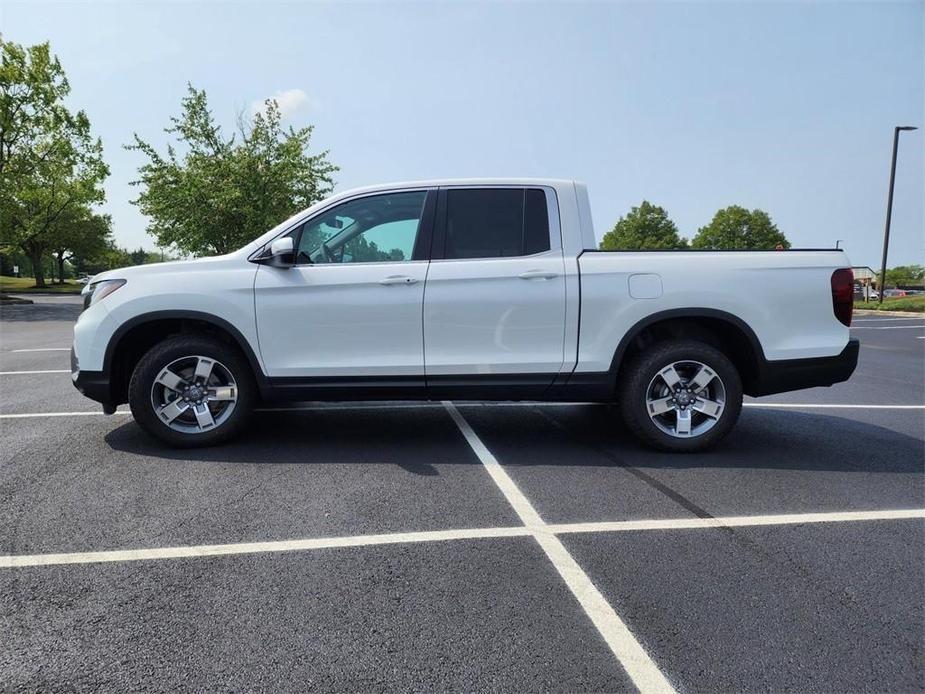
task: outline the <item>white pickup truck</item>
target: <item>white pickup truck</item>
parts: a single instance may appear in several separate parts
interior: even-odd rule
[[[629,429],[650,445],[669,451],[695,451],[716,443],[734,426],[745,394],[756,396],[845,381],[857,366],[858,342],[849,338],[853,284],[849,262],[841,250],[682,252],[597,252],[586,187],[572,180],[436,180],[370,187],[338,194],[292,217],[233,254],[216,257],[115,270],[96,276],[85,289],[85,308],[73,331],[72,376],[75,386],[110,413],[127,401],[138,424],[170,445],[195,446],[222,442],[240,430],[259,401],[439,399],[616,402]]]

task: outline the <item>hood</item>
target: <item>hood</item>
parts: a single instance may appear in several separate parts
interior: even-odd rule
[[[158,274],[174,273],[186,271],[195,272],[206,271],[213,267],[217,268],[225,266],[239,254],[236,253],[226,255],[200,258],[191,260],[154,263],[127,267],[104,271],[92,277],[88,284],[111,279],[128,279],[141,276],[154,276]]]

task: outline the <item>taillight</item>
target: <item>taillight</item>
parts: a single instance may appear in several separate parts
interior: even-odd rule
[[[842,268],[834,271],[831,277],[831,285],[833,309],[835,315],[840,322],[846,326],[850,326],[852,317],[853,307],[853,294],[854,284],[853,271],[849,268]]]

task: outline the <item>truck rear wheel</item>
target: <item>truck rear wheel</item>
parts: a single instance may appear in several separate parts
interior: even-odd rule
[[[622,415],[629,429],[643,441],[658,449],[674,452],[694,452],[708,449],[726,436],[736,423],[742,407],[742,386],[738,371],[726,355],[711,345],[693,340],[659,342],[638,355],[626,368],[618,396]]]
[[[166,339],[149,350],[136,365],[129,386],[129,403],[135,420],[144,430],[170,445],[178,447],[200,447],[224,442],[239,433],[249,416],[255,397],[255,385],[248,361],[234,347],[213,338],[195,335],[177,335]]]

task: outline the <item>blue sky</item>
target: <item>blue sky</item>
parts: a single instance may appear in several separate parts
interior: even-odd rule
[[[120,245],[153,247],[144,218],[130,202],[140,154],[122,150],[134,132],[162,146],[168,117],[177,113],[188,82],[206,90],[218,121],[232,128],[236,113],[269,96],[282,93],[292,125],[315,124],[314,147],[328,150],[339,167],[337,190],[391,180],[468,176],[542,176],[577,178],[589,185],[598,238],[642,198],[665,207],[685,237],[693,235],[719,208],[733,203],[766,210],[796,246],[828,246],[842,238],[854,264],[879,266],[893,125],[925,125],[925,6],[924,2],[818,3],[388,3],[53,3],[2,1],[0,21],[4,38],[26,44],[50,39],[73,84],[71,104],[86,110],[112,164],[107,204]],[[923,131],[901,137],[890,264],[922,262],[925,254]]]

